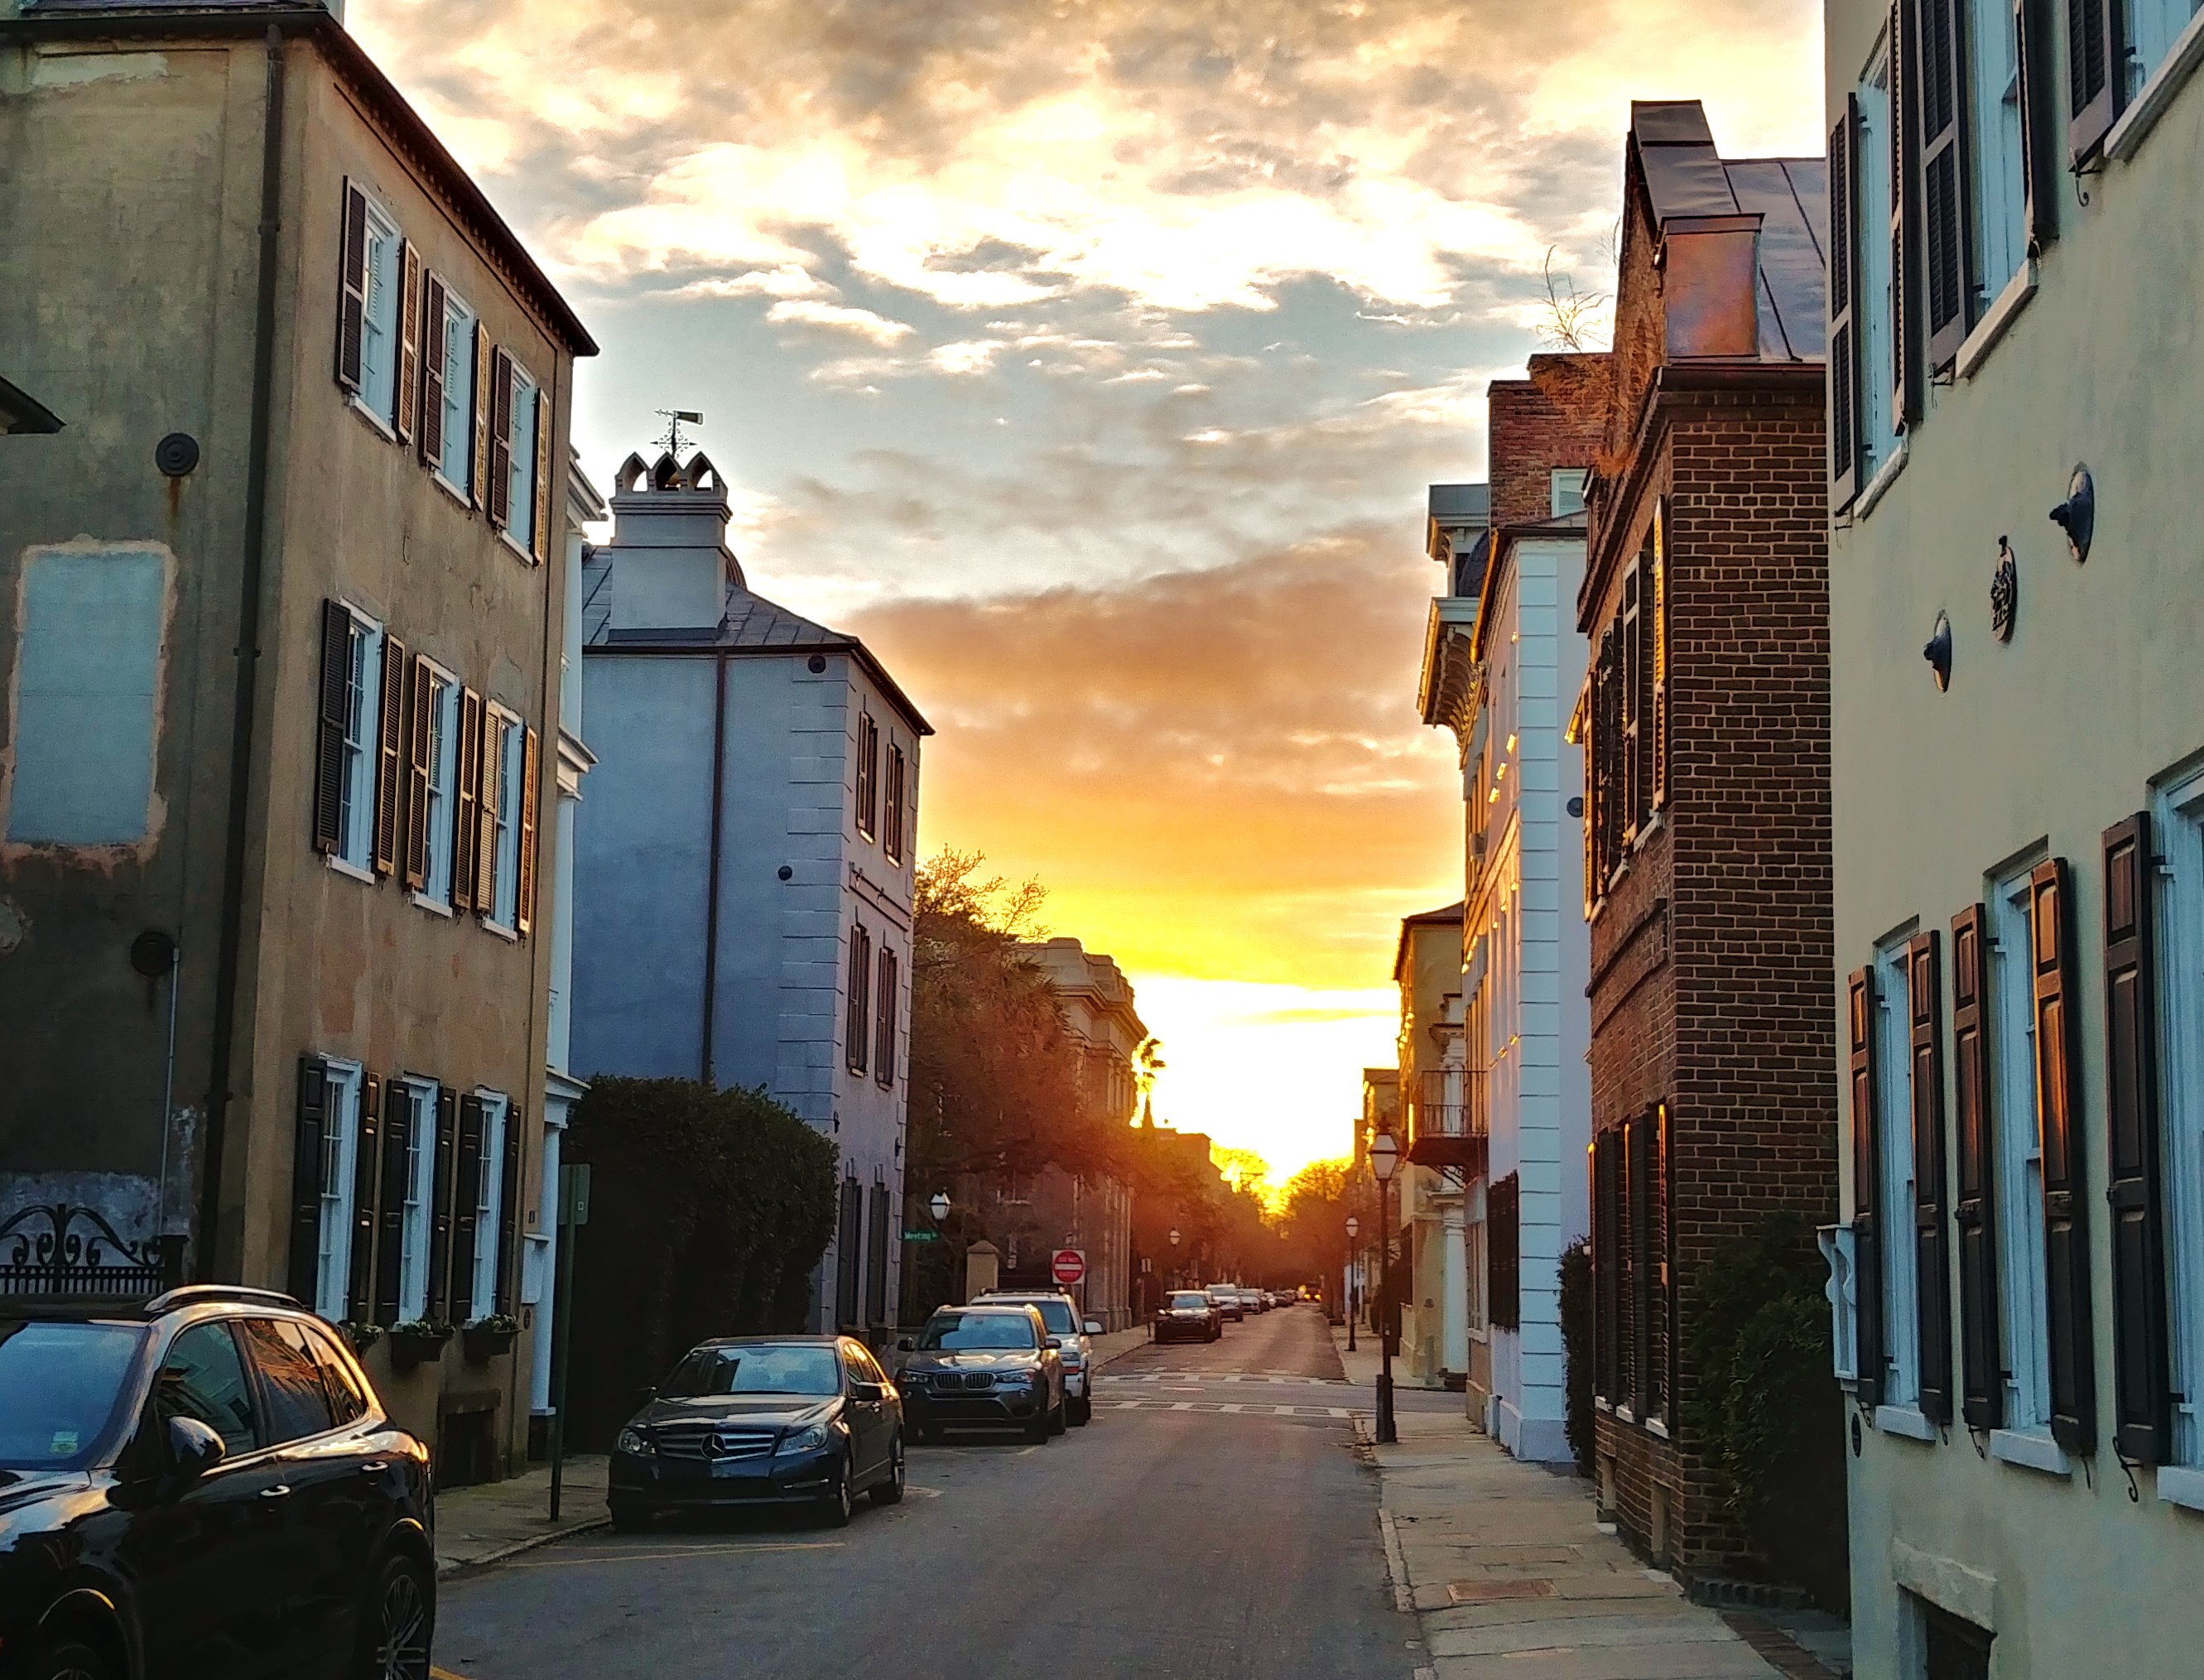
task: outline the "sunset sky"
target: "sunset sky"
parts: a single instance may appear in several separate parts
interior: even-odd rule
[[[1277,1176],[1348,1147],[1362,1065],[1393,1060],[1389,965],[1399,917],[1460,896],[1460,808],[1451,738],[1419,727],[1413,705],[1424,620],[1439,573],[1421,554],[1424,486],[1484,476],[1483,388],[1537,349],[1544,252],[1585,291],[1606,292],[1629,98],[1703,97],[1725,154],[1820,153],[1819,8],[1810,0],[352,0],[347,21],[478,178],[574,302],[604,349],[581,370],[574,438],[597,480],[661,429],[655,409],[702,408],[700,441],[738,489],[736,547],[753,587],[869,640],[939,730],[923,761],[921,845],[983,849],[993,870],[1047,883],[1049,925],[1119,959],[1168,1060],[1158,1113],[1268,1158]]]

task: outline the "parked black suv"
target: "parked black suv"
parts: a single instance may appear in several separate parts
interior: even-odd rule
[[[251,1680],[292,1675],[428,1680],[435,1610],[432,1499],[428,1447],[390,1422],[341,1334],[287,1296],[218,1285],[176,1289],[139,1308],[48,1309],[0,1301],[0,1675],[6,1680]]]

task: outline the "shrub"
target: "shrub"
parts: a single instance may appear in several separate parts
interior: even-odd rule
[[[601,1450],[634,1408],[640,1389],[659,1380],[689,1347],[710,1336],[799,1330],[807,1325],[811,1274],[829,1242],[836,1217],[836,1147],[759,1089],[714,1090],[693,1080],[605,1077],[595,1081],[578,1107],[564,1149],[566,1161],[593,1167],[590,1221],[574,1243],[573,1343],[568,1380],[569,1442]]]
[[[1589,1477],[1594,1473],[1596,1443],[1593,1370],[1594,1302],[1591,1253],[1588,1240],[1579,1238],[1564,1248],[1560,1258],[1559,1305],[1565,1360],[1566,1436],[1574,1456],[1578,1474]]]

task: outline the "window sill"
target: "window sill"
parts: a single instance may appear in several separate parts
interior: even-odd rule
[[[516,929],[484,917],[482,923],[483,929],[509,942],[518,943],[519,936]]]
[[[1604,1398],[1596,1396],[1593,1402],[1596,1411],[1614,1414],[1614,1409],[1611,1403]]]
[[[2190,1466],[2162,1466],[2156,1472],[2157,1497],[2161,1503],[2177,1505],[2192,1511],[2204,1512],[2204,1469]]]
[[[1668,826],[1664,810],[1656,810],[1638,831],[1632,842],[1632,850],[1641,850],[1651,843]]]
[[[1634,1424],[1638,1420],[1634,1410],[1628,1404],[1616,1406],[1614,1410],[1614,1415],[1619,1422]]]
[[[2204,13],[2190,19],[2165,60],[2106,136],[2104,151],[2106,158],[2125,161],[2131,157],[2204,57]]]
[[[537,563],[532,551],[518,541],[507,528],[501,526],[497,529],[500,539],[513,554],[531,567]]]
[[[1988,1450],[1992,1457],[2006,1463],[2060,1477],[2071,1477],[2072,1466],[2066,1454],[2047,1434],[1996,1428],[1988,1434]]]
[[[1467,1329],[1467,1335],[1472,1342],[1489,1345],[1490,1339],[1490,1333],[1488,1329],[1479,1325],[1471,1325]]]
[[[1851,517],[1856,521],[1864,519],[1888,491],[1904,469],[1908,457],[1910,440],[1907,434],[1899,434],[1893,454],[1878,469],[1856,500],[1851,511]]]
[[[1644,1426],[1649,1434],[1662,1440],[1670,1440],[1670,1433],[1664,1420],[1659,1416],[1647,1419]]]
[[[326,854],[325,860],[329,870],[341,875],[370,886],[377,884],[377,878],[370,870],[364,869],[336,854]]]
[[[433,481],[462,508],[472,512],[473,503],[468,493],[454,484],[439,470],[432,468],[431,475]]]
[[[387,442],[395,443],[398,440],[394,429],[388,421],[371,407],[359,393],[353,392],[348,395],[348,405],[353,413],[376,431]]]
[[[1874,1414],[1874,1425],[1880,1433],[1933,1444],[1938,1440],[1936,1427],[1917,1408],[1907,1406],[1877,1405]]]
[[[2031,257],[2012,276],[1992,306],[1965,338],[1956,354],[1955,377],[1963,380],[1971,379],[1994,347],[2035,294],[2038,281],[2038,264]]]
[[[453,918],[454,911],[447,903],[441,901],[423,892],[416,891],[412,895],[412,901],[418,908],[447,919]]]

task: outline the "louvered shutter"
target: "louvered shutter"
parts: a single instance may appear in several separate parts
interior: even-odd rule
[[[2102,835],[2109,1165],[2106,1198],[2110,1208],[2117,1449],[2127,1459],[2150,1465],[2171,1463],[2171,1387],[2165,1285],[2161,1124],[2158,1085],[2151,828],[2148,812],[2140,812],[2105,831]]]
[[[400,1321],[401,1267],[406,1236],[406,1205],[412,1187],[409,1182],[414,1104],[407,1089],[394,1079],[384,1081],[384,1111],[382,1122],[382,1162],[379,1215],[380,1234],[375,1278],[373,1321],[388,1326]]]
[[[1660,1200],[1658,1230],[1660,1250],[1658,1276],[1660,1333],[1662,1343],[1662,1417],[1672,1418],[1677,1410],[1679,1346],[1675,1261],[1675,1184],[1673,1110],[1665,1101],[1656,1106],[1658,1161],[1657,1179]]]
[[[335,379],[345,390],[357,393],[362,386],[364,325],[369,282],[368,207],[365,193],[349,179],[345,182],[341,250],[340,306],[336,335]]]
[[[1890,21],[1891,111],[1893,131],[1891,192],[1892,418],[1893,430],[1905,430],[1921,416],[1923,393],[1921,370],[1919,278],[1918,134],[1912,82],[1918,73],[1918,48],[1913,9],[1908,0],[1893,0]]]
[[[2072,1453],[2094,1451],[2094,1349],[2090,1296],[2085,1164],[2081,1149],[2078,1024],[2076,1011],[2069,878],[2065,859],[2053,858],[2033,871],[2030,886],[2036,1069],[2046,1233],[2047,1303],[2053,1437]]]
[[[377,1076],[369,1073],[363,1077],[354,1163],[353,1223],[346,1307],[347,1316],[356,1321],[370,1321],[373,1309],[375,1247],[379,1221],[378,1197],[382,1182],[381,1148],[382,1083]]]
[[[489,512],[494,374],[496,353],[485,326],[478,321],[476,325],[471,410],[474,430],[471,493],[474,505]]]
[[[1828,335],[1829,498],[1831,513],[1840,513],[1851,505],[1862,487],[1862,399],[1857,295],[1861,229],[1858,180],[1860,116],[1857,95],[1846,93],[1843,113],[1831,131],[1828,142],[1828,293],[1829,312]]]
[[[1650,800],[1654,810],[1665,810],[1668,800],[1671,751],[1669,677],[1670,654],[1668,550],[1668,502],[1666,496],[1656,499],[1654,518],[1650,615],[1652,636],[1651,674],[1652,749],[1650,765]]]
[[[535,452],[534,499],[530,551],[533,557],[541,563],[549,554],[553,478],[553,400],[548,383],[538,386],[535,415]]]
[[[444,443],[445,361],[447,341],[447,291],[442,280],[432,271],[425,274],[418,339],[422,389],[419,437],[421,460],[433,470],[441,468]]]
[[[2051,0],[2013,0],[2023,196],[2023,222],[2029,256],[2035,257],[2055,237],[2059,169],[2056,152],[2056,119],[2053,110],[2055,77],[2052,32],[2046,15]]]
[[[523,1160],[523,1114],[518,1105],[511,1105],[506,1114],[502,1152],[495,1309],[500,1314],[512,1315],[515,1305],[521,1212],[521,1176]]]
[[[859,1182],[853,1177],[846,1178],[843,1185],[837,1242],[837,1325],[844,1329],[855,1327],[857,1321],[862,1215],[862,1191]]]
[[[513,393],[513,362],[503,349],[494,349],[489,359],[489,423],[486,506],[492,523],[501,530],[508,525],[511,513],[512,409]]]
[[[1908,946],[1907,960],[1914,1201],[1913,1206],[1920,1410],[1934,1422],[1948,1422],[1952,1416],[1952,1368],[1946,1190],[1940,936],[1934,929],[1917,935]]]
[[[459,1098],[453,1214],[452,1315],[454,1322],[464,1323],[489,1311],[488,1303],[477,1303],[474,1293],[478,1243],[495,1238],[478,1230],[480,1199],[485,1164],[483,1158],[485,1109],[481,1099],[471,1094]]]
[[[1962,1418],[1970,1429],[1992,1429],[2003,1424],[2003,1348],[2000,1317],[1994,1184],[1995,1170],[1984,938],[1985,912],[1979,904],[1963,911],[1952,923],[1954,1087],[1957,1103],[1957,1179],[1955,1205],[1959,1279],[1960,1404]]]
[[[536,889],[537,804],[539,797],[538,732],[529,728],[524,736],[522,784],[520,789],[516,930],[524,936],[530,933],[534,919],[533,906]]]
[[[868,1324],[881,1327],[890,1323],[887,1309],[887,1283],[890,1236],[890,1194],[886,1184],[875,1182],[870,1189],[868,1239],[867,1260],[867,1315]]]
[[[312,822],[314,848],[324,854],[341,850],[346,731],[347,718],[353,622],[349,611],[336,600],[325,599],[321,623],[321,666],[316,745],[316,775]]]
[[[1639,745],[1643,721],[1641,698],[1644,663],[1643,614],[1641,611],[1642,566],[1634,561],[1624,574],[1619,622],[1621,725],[1619,748],[1620,755],[1621,843],[1626,847],[1633,841],[1639,829],[1644,804]]]
[[[447,1088],[439,1088],[435,1122],[426,1315],[431,1321],[445,1319],[450,1306],[454,1190],[458,1133],[458,1106],[456,1095]]]
[[[396,866],[402,831],[401,809],[406,786],[404,772],[406,739],[406,700],[411,668],[405,645],[387,635],[382,642],[372,867],[377,876],[390,876]]]
[[[1611,1127],[1594,1134],[1596,1299],[1598,1392],[1614,1404],[1626,1401],[1622,1383],[1623,1351],[1621,1327],[1620,1133]]]
[[[483,769],[481,751],[484,709],[482,698],[470,689],[463,689],[459,710],[459,737],[455,752],[459,784],[455,802],[453,849],[452,901],[456,910],[474,907],[479,834],[478,818]]]
[[[287,1291],[310,1309],[317,1304],[322,1212],[322,1193],[327,1129],[332,1123],[327,1065],[320,1057],[310,1055],[300,1058],[295,1120],[293,1166]]]
[[[892,950],[883,948],[879,954],[877,965],[878,982],[874,1002],[876,1024],[874,1071],[876,1082],[885,1087],[892,1087],[895,1077],[897,1043],[897,1001],[899,982],[898,959]]]
[[[2125,51],[2120,0],[2065,0],[2069,89],[2067,138],[2070,165],[2078,170],[2096,154],[2124,105]]]
[[[477,812],[477,872],[474,905],[478,914],[494,918],[497,910],[499,862],[498,817],[501,806],[505,769],[503,745],[505,725],[501,715],[485,705],[482,717],[480,749],[481,769]]]
[[[1632,1117],[1626,1127],[1631,1338],[1632,1403],[1639,1417],[1650,1416],[1657,1406],[1652,1341],[1653,1318],[1654,1135],[1650,1112]]]
[[[429,862],[429,798],[432,767],[430,763],[434,737],[435,680],[426,657],[416,656],[409,674],[412,694],[408,727],[406,795],[404,815],[403,879],[407,887],[418,891],[426,886]]]
[[[1865,966],[1852,973],[1848,982],[1848,1007],[1855,1255],[1857,1375],[1854,1393],[1862,1405],[1879,1404],[1883,1391],[1886,1360],[1883,1332],[1882,1273],[1879,1244],[1881,1230],[1879,1200],[1880,1131],[1874,1051],[1875,983],[1873,968]]]
[[[1972,320],[1971,192],[1964,142],[1964,92],[1967,67],[1962,0],[1917,0],[1917,73],[1914,77],[1917,142],[1920,156],[1927,367],[1933,373],[1951,366]]]
[[[398,363],[392,423],[399,442],[410,443],[414,437],[421,395],[420,293],[423,270],[418,249],[408,241],[403,246],[400,266],[401,287],[397,327]]]
[[[1585,915],[1588,922],[1598,897],[1595,839],[1598,817],[1595,769],[1596,754],[1592,678],[1588,676],[1579,697],[1577,739],[1582,759],[1584,788],[1582,831],[1583,864],[1583,904]]]

